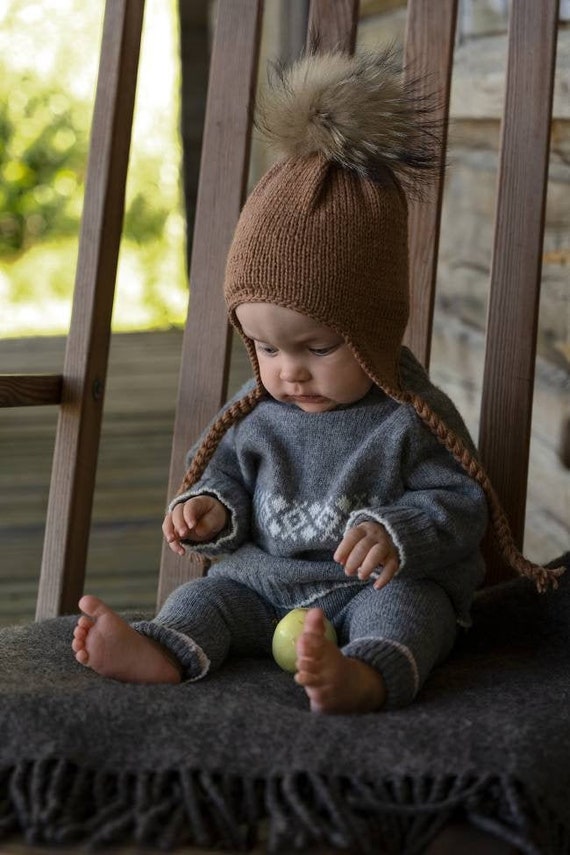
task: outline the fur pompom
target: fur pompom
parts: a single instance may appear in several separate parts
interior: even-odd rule
[[[417,185],[418,174],[434,170],[437,166],[437,126],[430,118],[431,106],[413,94],[413,84],[405,84],[396,50],[389,48],[380,53],[362,53],[352,57],[342,52],[307,54],[288,68],[274,66],[270,74],[268,91],[258,105],[257,126],[267,141],[285,156],[301,156],[319,152],[326,158],[373,180],[378,180],[387,166],[408,187]]]

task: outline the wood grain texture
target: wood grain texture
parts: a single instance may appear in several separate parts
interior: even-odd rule
[[[309,11],[309,17],[307,39],[308,46],[315,45],[319,51],[340,50],[352,54],[355,47],[359,8],[359,0],[337,0],[333,3],[328,0],[311,0]]]
[[[111,0],[106,5],[99,72],[95,102],[72,315],[64,363],[62,401],[56,437],[37,610],[38,619],[75,610],[82,590],[89,534],[106,376],[116,272],[123,217],[125,189],[144,4],[143,0]]]
[[[188,319],[183,342],[178,401],[169,478],[168,497],[175,495],[183,477],[187,450],[221,406],[226,396],[231,341],[222,291],[226,257],[245,195],[248,172],[253,104],[258,62],[262,4],[261,0],[219,0],[213,42],[203,141],[203,154],[196,209],[196,216],[190,272],[190,295]],[[158,602],[183,581],[202,572],[202,564],[179,559],[165,544],[162,554]]]
[[[405,75],[408,82],[417,81],[415,88],[419,96],[433,101],[437,106],[430,119],[440,127],[441,147],[439,151],[439,166],[433,181],[425,190],[421,200],[411,200],[409,206],[410,312],[410,319],[404,341],[425,367],[429,368],[441,215],[447,142],[447,129],[458,0],[440,0],[436,3],[428,3],[423,0],[409,0],[405,44]]]
[[[523,540],[535,365],[550,128],[555,61],[558,8],[558,0],[542,0],[542,3],[520,2],[511,4],[505,102],[501,139],[495,231],[492,262],[479,444],[481,456],[509,519],[516,544],[520,549]]]
[[[61,400],[63,381],[62,375],[56,374],[10,375],[3,373],[0,377],[0,408],[59,404]]]

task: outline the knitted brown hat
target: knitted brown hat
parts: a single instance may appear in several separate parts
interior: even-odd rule
[[[368,376],[393,399],[413,406],[421,419],[487,493],[495,532],[503,556],[516,571],[533,578],[540,590],[556,582],[557,572],[530,564],[515,548],[506,518],[486,473],[468,449],[421,397],[402,387],[398,369],[401,344],[409,314],[407,208],[403,187],[417,189],[416,176],[436,166],[433,128],[417,119],[423,109],[403,85],[391,51],[350,57],[342,53],[306,56],[286,73],[279,73],[262,108],[259,123],[268,140],[276,142],[286,156],[272,167],[254,189],[243,208],[228,256],[224,288],[229,315],[244,341],[258,382],[255,390],[225,412],[208,433],[183,482],[183,490],[199,479],[225,430],[249,412],[264,395],[254,343],[243,333],[235,311],[242,302],[267,302],[300,312],[341,335]]]
[[[407,207],[403,191],[395,180],[387,175],[383,184],[372,181],[315,153],[280,161],[257,185],[243,209],[229,254],[226,271],[225,294],[231,320],[241,332],[234,310],[243,302],[268,302],[295,310],[333,329],[343,337],[364,369],[386,391],[399,389],[398,360],[400,348],[409,313],[408,279]],[[257,362],[253,344],[243,337],[255,369]]]

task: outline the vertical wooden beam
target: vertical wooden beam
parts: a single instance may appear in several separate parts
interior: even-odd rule
[[[191,260],[189,313],[183,340],[178,400],[170,472],[168,497],[175,495],[184,474],[186,452],[225,401],[231,341],[223,296],[223,283],[226,257],[245,195],[248,172],[252,116],[257,72],[262,9],[262,0],[219,0],[212,51],[202,151],[202,159]],[[158,600],[159,605],[172,589],[203,571],[199,563],[176,555],[163,544]]]
[[[177,0],[180,32],[181,104],[181,129],[183,156],[183,177],[187,239],[187,269],[190,268],[192,236],[194,228],[196,202],[202,141],[209,66],[209,0]]]
[[[487,335],[479,445],[482,459],[506,511],[517,546],[522,548],[526,500],[540,287],[544,222],[558,14],[558,0],[518,0],[510,6],[506,92],[501,136],[496,217],[487,326]]]
[[[297,60],[305,47],[306,37],[308,26],[309,4],[308,0],[297,0],[293,3],[289,0],[280,0],[279,4],[280,40],[280,59],[284,64],[289,64]]]
[[[328,0],[311,0],[308,25],[307,42],[308,47],[315,43],[319,51],[340,50],[352,54],[355,47],[359,8],[359,0],[337,0],[333,3]]]
[[[108,0],[106,5],[98,80],[95,101],[72,315],[63,372],[62,402],[57,429],[36,617],[41,619],[76,610],[83,587],[107,368],[111,320],[117,263],[123,218],[125,190],[144,4],[143,0]]]
[[[410,298],[411,302],[410,319],[404,341],[427,369],[429,365],[434,307],[444,175],[453,54],[457,13],[457,0],[440,0],[436,3],[430,3],[425,0],[409,0],[405,44],[405,71],[408,81],[418,81],[415,87],[419,96],[435,101],[437,109],[429,120],[434,120],[441,126],[441,143],[438,172],[420,200],[411,200],[409,207]]]

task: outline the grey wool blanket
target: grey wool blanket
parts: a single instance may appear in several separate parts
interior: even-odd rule
[[[508,841],[530,855],[562,855],[570,851],[570,573],[558,591],[540,595],[522,579],[479,593],[474,612],[474,626],[461,640],[451,659],[433,673],[415,704],[405,709],[366,715],[321,716],[310,713],[304,692],[270,660],[232,661],[204,681],[173,686],[136,686],[105,679],[75,663],[69,648],[75,618],[69,617],[0,631],[0,838],[23,832],[29,843],[106,845],[128,842],[168,849],[182,843],[247,850],[263,827],[268,851],[307,847],[318,843],[365,852],[421,853],[446,822],[462,817]]]

